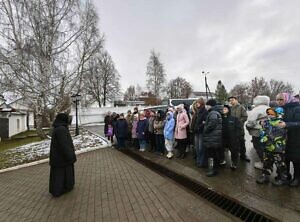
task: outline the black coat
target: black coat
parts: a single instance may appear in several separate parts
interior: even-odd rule
[[[206,148],[218,148],[222,147],[222,118],[221,114],[217,111],[217,107],[213,107],[212,109],[207,112],[209,112],[207,117],[205,123],[203,134],[203,143]]]
[[[50,163],[51,167],[65,167],[69,165],[72,165],[75,161],[76,163],[76,156],[75,154],[73,142],[70,133],[68,129],[68,120],[63,120],[56,118],[56,119],[53,125],[54,129],[53,128],[52,134],[50,150]]]
[[[192,132],[195,133],[203,133],[204,125],[204,121],[206,120],[208,113],[208,112],[205,107],[202,108],[197,110],[197,111],[195,119],[195,123],[194,121]]]
[[[295,162],[300,163],[300,104],[296,102],[292,102],[294,103],[289,103],[284,106],[284,121],[286,122],[287,128],[287,143],[286,148],[287,158]]]
[[[242,134],[241,125],[241,123],[238,118],[234,117],[229,114],[228,116],[223,115],[222,122],[222,132],[223,142],[223,146],[228,147],[236,147],[238,144],[239,139]]]
[[[115,129],[115,133],[116,137],[121,138],[127,138],[128,134],[128,125],[126,119],[118,119],[116,123]]]

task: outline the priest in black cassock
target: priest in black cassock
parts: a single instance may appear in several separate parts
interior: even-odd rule
[[[75,183],[74,172],[74,164],[76,161],[76,157],[73,142],[69,131],[68,126],[70,122],[70,118],[68,114],[64,113],[58,113],[53,124],[53,128],[51,141],[50,152],[50,172],[49,191],[54,197],[58,197],[67,192],[71,191],[73,188]]]

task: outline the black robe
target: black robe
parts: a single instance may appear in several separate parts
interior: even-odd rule
[[[58,114],[55,121],[53,125],[54,129],[53,128],[50,150],[50,172],[49,191],[53,196],[57,197],[73,189],[75,183],[74,170],[74,164],[76,161],[76,157],[73,142],[70,133],[68,129],[68,122],[69,122],[67,114]]]

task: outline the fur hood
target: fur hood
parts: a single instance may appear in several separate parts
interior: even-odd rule
[[[269,107],[269,104],[270,100],[268,96],[258,96],[256,97],[255,97],[253,103],[254,101],[255,106],[248,114],[248,120],[246,124],[246,127],[249,132],[250,135],[258,137],[259,135],[259,130],[261,129],[261,125],[259,123],[262,119],[266,118],[267,114],[266,115],[266,111]]]
[[[271,99],[267,96],[256,96],[253,101],[253,105],[255,105],[255,107],[261,105],[269,106],[270,100]]]

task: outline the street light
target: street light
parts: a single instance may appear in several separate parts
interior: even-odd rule
[[[207,101],[208,99],[208,94],[209,92],[211,99],[212,97],[207,81],[207,75],[210,73],[208,72],[202,71],[202,75],[203,73],[205,77],[205,82],[206,96]]]
[[[81,95],[77,93],[76,94],[71,96],[72,102],[76,103],[75,104],[76,116],[76,129],[75,134],[76,136],[79,135],[78,119],[78,104],[81,99]]]

